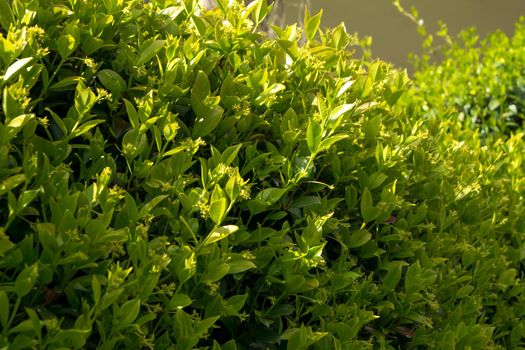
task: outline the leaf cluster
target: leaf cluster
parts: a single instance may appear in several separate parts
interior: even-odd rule
[[[277,37],[270,39],[256,29],[271,9],[263,0],[245,6],[235,1],[219,0],[216,10],[202,11],[194,0],[15,0],[0,3],[0,63],[2,108],[0,114],[0,347],[10,349],[148,348],[153,349],[388,349],[426,347],[437,349],[497,349],[522,346],[525,333],[523,318],[524,201],[523,134],[517,133],[508,139],[490,138],[490,148],[481,145],[479,134],[447,118],[422,116],[407,75],[384,62],[354,58],[359,42],[341,26],[320,30],[320,14],[305,13],[304,26],[273,27]]]
[[[463,31],[455,37],[448,33],[446,25],[442,24],[440,30],[434,35],[427,36],[425,44],[425,54],[414,59],[415,71],[414,78],[417,98],[419,98],[426,113],[437,113],[459,120],[466,126],[480,130],[482,135],[506,135],[523,128],[525,106],[523,102],[525,96],[524,65],[523,46],[525,42],[525,24],[522,18],[515,26],[515,34],[511,37],[500,31],[492,33],[482,40],[474,28]]]

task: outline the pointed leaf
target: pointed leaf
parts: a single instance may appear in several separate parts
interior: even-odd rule
[[[116,72],[112,70],[108,69],[103,69],[96,74],[98,78],[104,87],[109,90],[112,94],[118,96],[127,89],[127,85],[123,78]]]
[[[323,140],[319,145],[318,150],[319,152],[327,150],[329,150],[331,146],[340,141],[345,139],[349,137],[349,135],[345,134],[337,134]]]
[[[218,225],[220,225],[225,216],[228,204],[227,199],[225,198],[221,198],[217,200],[210,203],[210,216],[213,221]]]
[[[140,66],[148,62],[163,48],[165,44],[165,40],[155,40],[145,47],[141,49],[141,52],[137,60],[136,65]]]
[[[140,305],[141,303],[139,299],[134,299],[128,301],[121,306],[116,313],[118,321],[118,327],[121,328],[127,327],[129,325],[136,319],[140,310]]]
[[[239,228],[238,226],[234,225],[227,225],[215,229],[207,236],[203,242],[203,246],[205,246],[213,243],[223,239],[236,232]]]
[[[9,300],[6,292],[2,290],[0,292],[0,325],[1,323],[3,329],[6,329],[8,321],[10,309]]]
[[[0,1],[0,25],[2,26],[6,33],[9,31],[9,28],[11,24],[15,22],[15,18],[14,17],[11,8],[10,3],[11,2],[3,0],[5,1]]]
[[[168,305],[168,309],[171,310],[181,309],[188,306],[192,304],[192,300],[188,295],[180,293],[173,295]]]
[[[80,136],[84,134],[93,128],[100,124],[105,122],[105,120],[99,119],[94,119],[96,120],[91,120],[79,126],[77,129],[73,130],[70,136],[72,138]]]
[[[351,103],[353,104],[347,104],[341,105],[333,109],[329,117],[329,121],[334,122],[338,121],[341,116],[345,113],[351,110],[355,107],[355,104]]]
[[[314,16],[307,19],[305,25],[305,30],[308,41],[312,41],[314,38],[319,28],[320,23],[323,12],[322,8],[319,13]]]
[[[370,240],[372,236],[371,233],[364,229],[360,229],[352,233],[349,239],[348,238],[347,246],[350,248],[356,248],[361,246],[365,244]]]
[[[311,153],[315,153],[321,141],[322,137],[322,126],[313,119],[310,119],[308,124],[307,131],[307,143]]]
[[[10,65],[6,71],[6,72],[3,78],[3,81],[6,82],[12,78],[16,77],[25,66],[31,61],[32,61],[33,57],[27,57],[19,60]]]
[[[138,114],[136,110],[131,102],[125,99],[124,100],[126,110],[128,117],[133,128],[133,129],[138,130],[139,126],[139,119]]]
[[[248,260],[237,260],[230,262],[227,264],[231,267],[229,269],[228,274],[232,274],[239,273],[252,269],[257,268],[257,264],[256,266],[252,261]]]

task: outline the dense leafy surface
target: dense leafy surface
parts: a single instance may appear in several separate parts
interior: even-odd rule
[[[510,38],[502,32],[496,32],[481,40],[474,29],[464,31],[456,38],[449,35],[445,25],[437,35],[438,39],[444,39],[444,44],[438,49],[433,44],[432,35],[427,38],[428,53],[417,59],[415,79],[418,93],[422,98],[422,103],[427,111],[434,109],[440,110],[445,106],[445,113],[461,120],[464,125],[480,129],[483,134],[491,133],[498,135],[522,128],[525,117],[525,56],[523,48],[525,44],[525,22],[522,18],[517,24],[514,35]],[[438,56],[442,61],[436,65],[431,62]]]
[[[355,60],[350,50],[358,42],[342,26],[320,33],[320,15],[305,17],[304,45],[297,44],[302,34],[296,26],[275,30],[277,39],[267,39],[253,28],[267,13],[265,2],[257,1],[249,7],[220,1],[217,10],[198,14],[194,1],[141,1],[13,0],[10,5],[0,1],[2,96],[0,143],[0,345],[9,349],[39,348],[274,349],[373,349],[421,348],[442,349],[500,349],[525,347],[523,264],[525,249],[523,134],[510,134],[509,138],[486,136],[481,144],[478,131],[466,128],[455,118],[441,118],[440,112],[422,114],[419,99],[412,97],[406,75],[384,63]]]

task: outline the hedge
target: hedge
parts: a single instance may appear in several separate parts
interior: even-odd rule
[[[0,126],[0,347],[10,349],[319,349],[499,349],[524,347],[524,198],[523,133],[513,133],[507,138],[483,136],[452,118],[425,114],[406,74],[384,62],[356,58],[359,40],[346,32],[344,25],[320,31],[321,14],[306,14],[304,30],[295,25],[274,29],[275,40],[256,30],[270,9],[263,0],[248,5],[222,0],[213,11],[201,11],[194,0],[103,0],[16,0],[0,3],[0,67],[2,88]]]
[[[525,19],[521,18],[516,24],[514,34],[510,37],[500,31],[489,34],[486,38],[481,39],[474,28],[463,31],[455,37],[449,34],[444,24],[435,39],[432,35],[427,36],[425,54],[415,60],[415,72],[414,77],[417,94],[421,99],[421,104],[428,113],[436,109],[446,109],[438,113],[459,119],[464,125],[481,130],[482,134],[507,135],[514,131],[522,129],[525,117],[525,56],[522,49],[525,44]],[[442,46],[436,46],[439,41]]]

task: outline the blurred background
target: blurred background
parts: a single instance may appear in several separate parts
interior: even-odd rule
[[[408,18],[399,13],[390,0],[280,0],[285,22],[289,24],[303,18],[304,6],[309,5],[312,14],[317,13],[323,7],[324,11],[322,25],[332,27],[344,22],[349,33],[357,32],[362,36],[369,36],[373,37],[372,52],[374,56],[394,63],[399,66],[408,67],[408,54],[412,52],[416,53],[420,52],[422,38],[418,35],[416,25]],[[408,11],[412,5],[418,9],[420,17],[424,19],[428,31],[433,32],[438,28],[438,20],[445,22],[448,26],[450,34],[455,34],[461,30],[473,26],[477,28],[479,34],[483,37],[488,33],[500,29],[510,35],[513,33],[514,24],[521,16],[525,16],[525,0],[402,0],[401,3]]]

